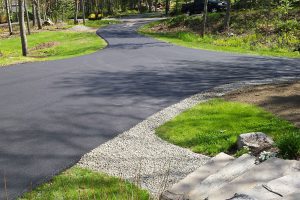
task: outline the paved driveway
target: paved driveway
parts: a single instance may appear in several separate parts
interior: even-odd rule
[[[128,129],[152,114],[186,97],[222,84],[245,80],[259,80],[269,78],[296,76],[300,76],[300,60],[259,57],[189,49],[175,46],[139,35],[134,31],[142,23],[141,19],[124,24],[114,25],[103,29],[97,32],[111,44],[106,49],[90,55],[65,60],[23,64],[8,67],[0,68],[0,199],[4,198],[3,184],[2,179],[6,177],[9,197],[13,199],[27,189],[48,179],[55,174],[77,162],[83,154],[114,137],[118,134]]]

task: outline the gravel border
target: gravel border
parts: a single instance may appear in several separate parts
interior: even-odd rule
[[[245,87],[275,83],[291,82],[300,79],[296,77],[290,77],[278,79],[270,79],[258,81],[247,81],[223,85],[212,89],[212,90],[194,95],[164,109],[154,114],[145,120],[111,140],[101,145],[83,156],[77,165],[86,168],[96,171],[102,172],[128,180],[137,184],[146,189],[155,197],[175,183],[207,162],[211,158],[204,155],[194,153],[189,150],[169,143],[159,138],[155,135],[155,129],[187,109],[192,107],[199,103],[207,101],[212,98],[220,97],[228,93]]]

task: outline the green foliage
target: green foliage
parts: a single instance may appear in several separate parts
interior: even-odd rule
[[[298,132],[286,132],[285,134],[284,132],[284,137],[279,138],[277,142],[277,145],[278,147],[281,151],[281,155],[285,158],[291,159],[300,158],[300,133]]]
[[[223,29],[224,13],[209,13],[208,18],[207,35],[204,39],[200,37],[202,18],[201,16],[190,16],[182,15],[164,20],[159,23],[156,22],[146,27],[141,29],[141,32],[169,42],[173,42],[180,45],[194,48],[207,49],[245,53],[276,56],[300,57],[300,52],[295,50],[297,49],[300,43],[300,27],[299,23],[300,17],[300,10],[294,9],[289,12],[288,18],[286,20],[280,17],[280,13],[277,9],[270,13],[267,13],[263,10],[258,10],[234,12],[232,13],[230,31],[233,34],[229,36],[221,32]],[[155,28],[159,26],[159,30]]]
[[[280,33],[288,33],[290,32],[294,34],[298,31],[300,31],[300,24],[297,20],[293,19],[289,20],[288,20],[284,22],[282,21],[278,21],[275,25],[276,29],[275,27],[275,32]]]
[[[18,200],[39,200],[76,199],[86,200],[91,199],[110,199],[115,200],[122,199],[135,200],[133,199],[145,200],[149,200],[149,194],[144,190],[142,190],[130,183],[115,177],[111,177],[107,175],[100,173],[90,171],[90,170],[77,167],[73,167],[59,175],[54,177],[53,180],[38,187],[31,192],[27,193],[22,197]]]
[[[51,18],[55,20],[59,20],[58,19],[65,21],[64,20],[71,18],[73,18],[75,10],[74,4],[74,0],[59,0],[55,2],[57,3],[51,5],[51,9],[48,9],[47,15]],[[42,5],[47,2],[40,1],[41,5]]]
[[[289,14],[290,10],[294,9],[293,8],[293,4],[296,2],[299,2],[299,0],[280,0],[280,5],[278,7],[279,10],[282,15],[285,16]]]
[[[215,99],[198,105],[182,113],[170,121],[156,129],[156,132],[159,137],[177,145],[189,148],[195,152],[202,153],[209,155],[215,155],[220,152],[229,152],[235,145],[239,134],[250,132],[264,132],[272,137],[278,145],[283,155],[287,156],[291,158],[296,158],[299,154],[300,143],[299,140],[300,130],[296,128],[293,124],[284,120],[280,119],[260,108],[252,105],[234,102],[230,102],[219,99]],[[287,140],[289,141],[293,139],[298,141],[289,146]],[[290,136],[291,137],[285,140],[286,136]],[[290,149],[296,149],[293,151]]]
[[[243,155],[244,154],[248,154],[250,152],[249,149],[250,148],[244,147],[243,148],[237,151],[234,155],[235,157],[239,157]]]

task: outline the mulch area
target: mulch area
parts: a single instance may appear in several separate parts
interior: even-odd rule
[[[273,113],[278,116],[287,120],[293,123],[300,128],[300,81],[289,83],[284,83],[251,87],[245,88],[228,94],[224,96],[224,99],[232,101],[236,101],[241,102],[252,104],[262,107],[266,110]]]

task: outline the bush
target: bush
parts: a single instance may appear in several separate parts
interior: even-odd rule
[[[299,132],[293,132],[288,134],[283,137],[280,137],[276,143],[277,146],[280,150],[280,154],[285,158],[292,159],[299,158],[300,156],[300,136]]]
[[[93,13],[89,15],[88,18],[90,20],[96,20],[96,14]]]
[[[88,18],[90,20],[100,20],[104,17],[103,16],[101,13],[97,14],[93,13],[89,15]]]
[[[103,15],[102,14],[98,14],[97,17],[97,19],[102,19]]]
[[[280,33],[285,32],[283,33],[291,32],[300,31],[300,24],[296,21],[298,20],[293,19],[291,20],[287,20],[286,22],[280,21],[276,24],[276,32]]]

